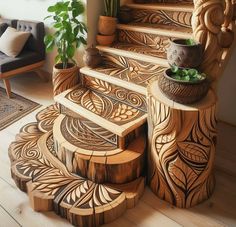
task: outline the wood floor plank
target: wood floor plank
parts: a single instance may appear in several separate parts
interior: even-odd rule
[[[26,227],[56,227],[54,226],[61,227],[68,227],[72,226],[65,220],[61,218],[55,214],[51,212],[44,213],[40,213],[33,211],[31,207],[29,205],[29,200],[27,195],[16,188],[12,186],[11,186],[0,178],[0,205],[16,220],[23,226]]]
[[[162,213],[161,213],[153,208],[149,205],[143,202],[142,199],[141,199],[138,204],[134,209],[127,210],[125,214],[123,216],[134,223],[138,226],[143,227],[163,226],[168,227],[175,227],[182,226],[173,220],[169,217]]]
[[[141,200],[147,204],[152,207],[158,212],[160,212],[175,221],[184,226],[193,227],[203,226],[202,225],[202,223],[204,223],[204,227],[220,227],[224,226],[224,223],[218,221],[208,217],[206,215],[199,213],[194,212],[192,209],[182,209],[175,207],[160,199],[153,194],[149,188],[146,188],[144,195]]]
[[[18,222],[11,217],[0,205],[0,227],[17,227],[21,226]]]

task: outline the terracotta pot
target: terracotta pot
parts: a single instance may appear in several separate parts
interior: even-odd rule
[[[100,16],[99,19],[98,26],[98,30],[100,34],[105,35],[113,35],[115,33],[117,24],[117,18],[104,16]]]
[[[177,65],[178,67],[189,68],[198,68],[202,62],[203,56],[203,49],[201,44],[199,43],[192,45],[187,45],[185,39],[176,39],[172,41],[170,41],[170,46],[167,51],[167,59],[169,64],[172,65]]]
[[[196,102],[200,100],[206,96],[208,92],[210,85],[210,83],[208,79],[206,79],[194,82],[182,81],[177,80],[171,77],[172,73],[171,69],[167,69],[160,77],[158,81],[158,85],[159,85],[161,91],[170,99],[179,103],[186,104],[191,104]]]
[[[102,57],[101,54],[100,54],[98,49],[92,46],[92,47],[87,48],[85,51],[85,53],[83,57],[84,63],[89,67],[94,68],[98,66],[101,62],[102,61]]]
[[[58,95],[59,94],[68,89],[69,89],[77,84],[78,84],[78,78],[79,68],[75,65],[71,63],[68,64],[68,68],[64,69],[62,67],[62,63],[61,63],[54,65],[53,70],[52,80],[53,84],[53,92],[54,96]]]
[[[126,24],[127,23],[131,22],[133,18],[132,15],[132,9],[126,6],[122,6],[120,9],[118,16],[119,22],[122,23]]]
[[[98,35],[97,34],[96,39],[98,43],[99,44],[105,46],[109,46],[114,42],[115,38],[115,34],[113,35],[106,36],[104,35]]]

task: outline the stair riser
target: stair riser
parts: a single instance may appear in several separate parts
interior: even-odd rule
[[[160,36],[154,34],[150,34],[146,33],[133,31],[123,30],[118,30],[118,38],[119,42],[126,43],[134,44],[139,46],[138,48],[134,47],[130,48],[131,51],[134,51],[139,53],[146,54],[152,56],[157,56],[161,58],[166,58],[166,51],[170,44],[170,37]],[[151,51],[150,49],[148,50],[144,47],[148,46],[151,47]],[[118,47],[119,49],[119,46],[115,46]],[[128,50],[130,49],[125,49]]]
[[[142,95],[138,93],[113,84],[107,82],[99,79],[88,76],[82,74],[82,80],[83,86],[95,91],[100,94],[108,96],[114,99],[122,102],[128,105],[132,106],[145,112],[147,111],[147,109],[146,96]]]
[[[130,58],[114,54],[112,54],[105,52],[100,52],[103,56],[103,62],[106,62],[105,63],[104,67],[96,68],[95,71],[103,73],[108,75],[134,84],[139,85],[146,88],[148,84],[149,83],[153,80],[155,80],[159,78],[157,77],[163,73],[163,71],[168,67],[160,65]],[[109,66],[109,70],[105,68],[107,67],[105,66]]]
[[[117,146],[117,148],[124,149],[129,145],[131,141],[132,141],[145,131],[145,129],[146,125],[145,124],[138,127],[134,130],[127,134],[126,136],[122,137],[119,136],[114,134],[114,133],[108,131],[108,129],[106,134],[105,132],[105,135],[99,134],[99,131],[97,134],[99,137],[104,138],[108,141],[106,142],[108,142]],[[78,119],[82,117],[81,116],[71,110],[60,104],[60,113],[65,115],[73,117],[74,119]],[[61,153],[59,151],[60,149],[55,146],[55,151],[56,149],[57,153]],[[75,128],[75,131],[79,131]],[[59,143],[56,142],[57,146]],[[102,133],[104,134],[104,132]]]
[[[178,0],[138,0],[135,2],[140,3],[180,3],[180,2],[182,3],[193,4],[193,0],[180,0],[182,1]]]
[[[172,11],[162,10],[136,9],[132,9],[132,18],[133,18],[132,22],[139,23],[159,24],[164,25],[169,25],[174,27],[178,27],[191,28],[191,23],[192,13],[190,12],[184,12]]]

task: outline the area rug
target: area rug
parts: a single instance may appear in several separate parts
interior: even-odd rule
[[[10,99],[7,97],[5,89],[4,89],[0,87],[0,131],[23,117],[41,106],[41,105],[28,99],[14,93],[12,93],[12,98]]]

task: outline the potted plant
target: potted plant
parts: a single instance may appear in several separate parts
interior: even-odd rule
[[[179,67],[190,68],[198,68],[202,61],[203,55],[203,49],[201,44],[197,42],[196,42],[192,39],[175,39],[170,41],[170,46],[167,51],[167,58],[168,62],[171,66],[175,65]]]
[[[166,70],[163,75],[159,78],[158,83],[161,91],[169,98],[179,103],[186,104],[191,104],[198,101],[204,97],[207,93],[208,92],[210,83],[208,78],[207,78],[206,74],[202,73],[195,69],[180,68],[176,66],[172,66],[172,67]]]
[[[57,54],[55,58],[55,64],[53,68],[53,84],[54,96],[64,91],[77,84],[78,80],[78,72],[79,70],[74,57],[76,49],[82,44],[86,44],[86,41],[84,37],[87,32],[87,29],[85,24],[79,20],[79,16],[84,13],[84,7],[83,3],[79,0],[70,0],[66,1],[60,1],[49,7],[47,10],[51,14],[44,19],[50,18],[54,21],[52,23],[54,30],[54,32],[45,36],[44,40],[47,53],[53,50],[55,45],[57,49]]]
[[[97,36],[97,42],[102,45],[110,45],[114,42],[115,38],[115,34],[117,22],[117,15],[119,11],[120,4],[120,0],[104,0],[104,5],[105,9],[104,11],[104,15],[99,17],[98,26],[98,30],[99,34]]]

